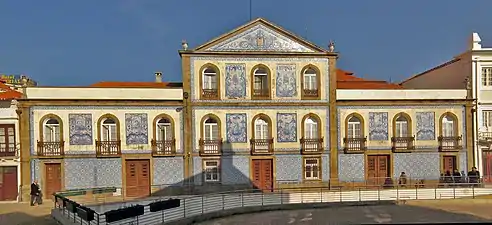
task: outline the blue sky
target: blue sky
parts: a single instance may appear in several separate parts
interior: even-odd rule
[[[249,0],[90,0],[78,1],[56,0],[1,0],[0,5],[0,74],[25,74],[38,81],[41,85],[86,85],[100,81],[153,81],[155,71],[162,71],[165,81],[181,81],[181,62],[177,52],[181,47],[181,40],[186,39],[192,48],[249,21]],[[364,78],[391,80],[396,82],[446,61],[466,49],[471,32],[479,32],[484,44],[492,45],[492,0],[416,0],[408,1],[386,0],[253,0],[253,18],[262,17],[326,48],[329,40],[333,39],[340,54],[337,67],[352,71]]]

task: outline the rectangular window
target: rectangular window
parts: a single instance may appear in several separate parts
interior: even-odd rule
[[[114,124],[103,124],[102,127],[102,141],[117,141],[117,134],[116,125]],[[58,134],[57,136],[59,136]]]
[[[492,128],[492,110],[485,110],[483,111],[482,112],[482,118],[483,122],[482,124],[483,126],[488,128]]]
[[[60,129],[59,124],[46,124],[44,130],[44,134],[43,141],[46,142],[59,142],[60,140]]]
[[[305,158],[304,161],[305,169],[305,173],[304,178],[307,180],[316,180],[320,179],[320,159],[318,158]]]
[[[220,177],[219,160],[204,160],[204,176],[205,182],[216,182],[220,181]]]
[[[204,139],[207,140],[217,140],[219,136],[218,124],[216,123],[205,123],[204,126]]]
[[[361,126],[360,122],[348,122],[348,138],[358,138],[362,137],[361,130]]]
[[[485,86],[492,86],[492,67],[483,67],[481,73],[482,71],[482,77],[481,75],[482,81],[482,85]]]
[[[4,124],[0,125],[0,152],[15,152],[16,143],[15,140],[15,125],[13,124]]]
[[[163,124],[158,124],[157,126],[158,128],[157,133],[158,131],[157,140],[159,141],[163,141],[172,140],[172,137],[171,124],[165,123]]]
[[[203,84],[203,89],[216,89],[217,85],[217,78],[214,73],[213,75],[204,75]]]
[[[408,137],[408,126],[407,121],[396,121],[396,137]]]
[[[318,75],[314,74],[305,74],[304,77],[304,90],[316,90],[317,88],[316,77]]]

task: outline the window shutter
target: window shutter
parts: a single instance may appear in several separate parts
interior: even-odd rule
[[[101,138],[102,140],[100,141],[109,141],[110,139],[110,132],[109,128],[110,129],[108,125],[102,125]]]
[[[117,132],[116,125],[111,125],[110,128],[111,134],[110,132],[111,137],[110,135],[111,139],[109,140],[113,141],[117,141]]]
[[[53,136],[55,136],[51,138],[53,138],[52,140],[56,142],[62,141],[60,139],[60,127],[58,126],[54,126],[53,129]]]
[[[50,125],[45,125],[44,129],[43,140],[44,138],[43,142],[51,142],[52,140],[52,127],[48,126]]]
[[[219,129],[217,124],[213,124],[212,127],[212,140],[218,140],[219,134]]]

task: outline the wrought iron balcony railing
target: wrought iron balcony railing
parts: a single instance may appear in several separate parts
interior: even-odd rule
[[[318,97],[319,95],[319,90],[315,89],[304,89],[303,92],[303,96],[306,97]]]
[[[60,157],[64,155],[64,141],[50,142],[38,141],[37,144],[37,155],[41,157]]]
[[[410,137],[393,137],[391,138],[392,144],[392,150],[395,152],[410,152],[413,150],[415,150],[415,144],[414,146],[415,138],[414,136]]]
[[[175,144],[176,140],[173,138],[174,139],[166,140],[158,140],[160,141],[153,140],[151,141],[152,149],[152,155],[155,156],[175,156],[176,152]]]
[[[462,143],[461,145],[462,140],[462,136],[452,136],[450,137],[440,136],[438,137],[439,147],[439,151],[458,151],[462,149]]]
[[[266,155],[273,154],[274,149],[273,148],[273,138],[269,138],[267,139],[250,139],[250,150],[252,155]]]
[[[353,153],[364,153],[366,150],[367,149],[366,144],[367,139],[366,137],[362,137],[360,138],[345,138],[343,139],[344,143],[344,151],[346,154]]]
[[[96,140],[96,156],[99,157],[117,157],[121,156],[121,142],[120,140],[112,141],[100,141]]]
[[[219,97],[218,89],[203,89],[202,92],[202,98],[205,99],[218,99]]]
[[[222,139],[208,140],[200,139],[199,141],[200,149],[200,153],[199,151],[200,156],[220,156],[222,153]]]
[[[302,138],[300,139],[301,147],[301,153],[304,154],[319,154],[323,152],[323,138],[308,139]]]

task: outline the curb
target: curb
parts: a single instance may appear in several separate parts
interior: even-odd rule
[[[399,202],[391,200],[385,201],[377,201],[355,202],[346,202],[324,203],[300,203],[280,205],[256,206],[237,208],[213,212],[208,213],[186,218],[170,221],[162,224],[168,224],[185,225],[197,223],[225,217],[244,214],[248,214],[261,212],[281,210],[293,210],[304,209],[323,208],[344,207],[363,206],[386,205],[395,205]]]

